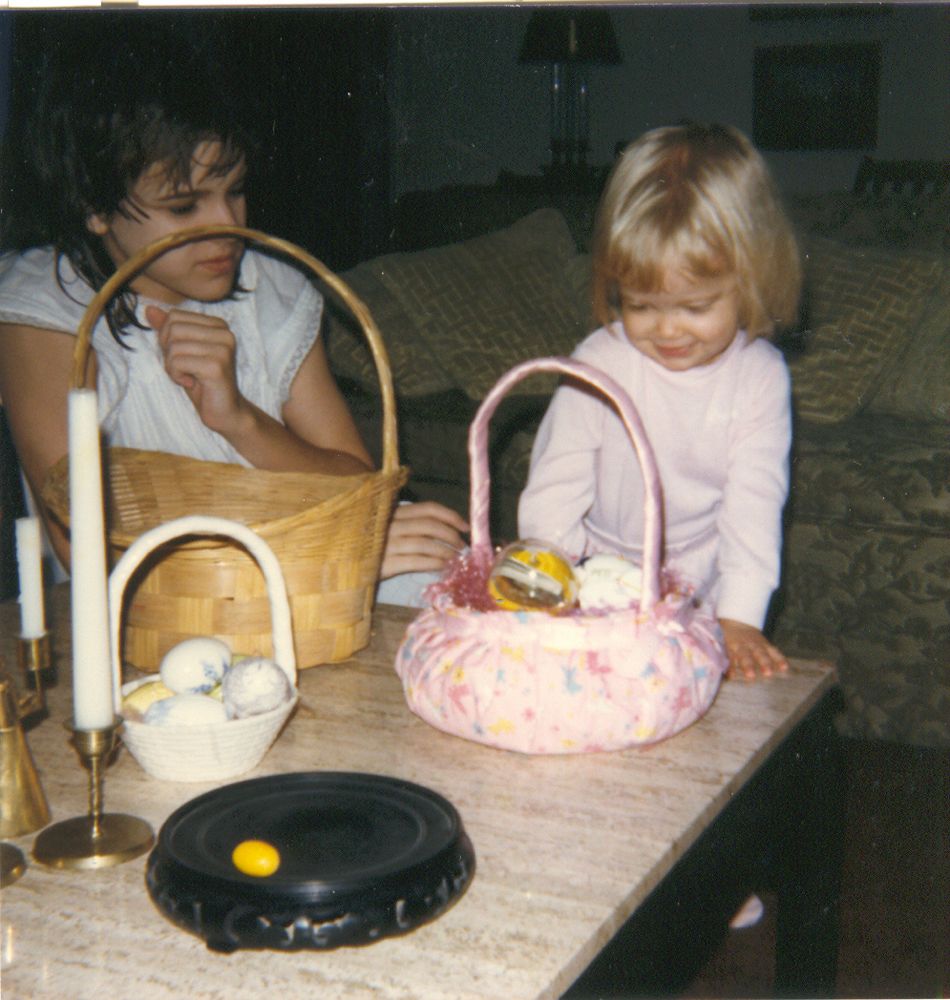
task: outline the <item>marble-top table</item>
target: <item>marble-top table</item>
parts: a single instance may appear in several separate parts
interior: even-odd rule
[[[239,779],[284,772],[320,770],[373,772],[423,783],[456,805],[476,851],[476,875],[466,894],[440,918],[402,937],[386,939],[366,947],[284,953],[246,950],[223,956],[166,920],[153,905],[144,886],[145,857],[96,871],[46,870],[28,859],[34,835],[13,839],[30,863],[22,879],[2,890],[2,993],[4,1000],[151,998],[400,998],[404,1000],[553,997],[563,994],[642,904],[716,826],[745,786],[828,700],[836,681],[830,665],[794,660],[789,675],[764,683],[726,682],[707,717],[677,736],[649,749],[579,756],[531,757],[491,749],[440,733],[408,712],[391,662],[410,612],[381,605],[375,612],[372,645],[350,660],[301,673],[301,706],[258,768]],[[55,822],[87,811],[87,781],[62,723],[70,714],[68,591],[59,587],[50,596],[48,613],[60,682],[49,692],[49,717],[26,733]],[[212,785],[162,782],[149,777],[126,751],[105,772],[105,811],[140,815],[158,830],[170,812]],[[16,603],[0,604],[0,654],[15,671]]]

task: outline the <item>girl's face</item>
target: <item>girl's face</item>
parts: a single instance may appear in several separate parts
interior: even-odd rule
[[[126,199],[129,216],[116,212],[109,216],[93,214],[86,220],[89,231],[102,238],[104,247],[117,267],[154,240],[186,228],[214,224],[244,226],[246,221],[244,186],[246,166],[242,159],[226,175],[213,172],[221,154],[220,143],[204,142],[194,150],[192,172],[187,185],[176,184],[169,177],[164,164],[154,163],[133,184]],[[131,287],[139,294],[169,305],[177,305],[187,299],[210,302],[225,298],[232,291],[244,249],[243,241],[233,238],[213,238],[185,244],[160,256],[132,281]]]
[[[627,337],[633,346],[670,371],[683,371],[712,362],[729,347],[737,333],[739,309],[738,291],[735,276],[730,274],[709,278],[696,278],[674,267],[667,267],[661,291],[646,293],[622,288],[620,293],[621,319]]]

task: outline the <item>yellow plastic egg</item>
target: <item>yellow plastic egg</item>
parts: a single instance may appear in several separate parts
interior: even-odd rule
[[[156,675],[156,679],[147,681],[124,696],[121,709],[124,717],[135,720],[141,720],[148,709],[154,702],[173,696],[175,692],[166,686]]]
[[[235,867],[242,873],[256,877],[267,877],[275,873],[280,865],[280,854],[274,846],[264,841],[250,839],[241,842],[234,849],[232,853],[232,861]]]
[[[571,562],[566,555],[549,543],[530,539],[512,543],[500,551],[489,576],[488,589],[498,606],[507,610],[532,610],[559,611],[572,607],[576,602],[578,585]]]

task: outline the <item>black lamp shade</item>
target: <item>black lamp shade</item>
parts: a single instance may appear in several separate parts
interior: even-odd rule
[[[544,9],[533,12],[527,26],[519,57],[519,63],[576,63],[614,65],[622,61],[614,30],[608,12],[604,10]]]

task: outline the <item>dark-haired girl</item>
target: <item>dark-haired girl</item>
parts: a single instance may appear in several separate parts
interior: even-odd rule
[[[96,56],[76,51],[37,74],[38,92],[9,141],[3,210],[0,214],[0,396],[34,504],[48,471],[67,451],[67,399],[75,332],[88,302],[115,269],[155,239],[182,229],[211,224],[246,225],[246,179],[256,145],[236,114],[240,100],[226,89],[227,73],[205,52],[147,36],[141,44],[112,45]],[[319,334],[323,301],[306,274],[236,239],[215,237],[182,245],[154,260],[109,307],[92,334],[102,429],[109,443],[269,469],[351,474],[371,470],[371,460],[330,371]],[[461,542],[466,523],[458,514],[436,503],[400,505],[393,516],[381,576],[439,569]],[[68,540],[55,521],[45,521],[58,560],[68,567]]]

